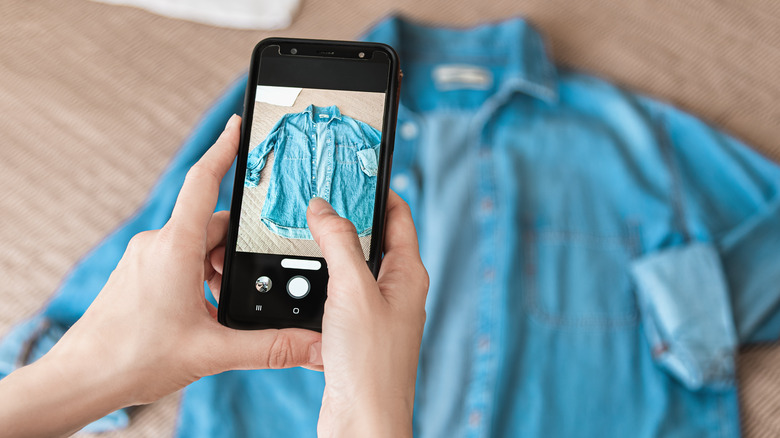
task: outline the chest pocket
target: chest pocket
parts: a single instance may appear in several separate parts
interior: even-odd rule
[[[310,141],[304,133],[296,130],[297,131],[288,132],[285,139],[283,159],[286,160],[299,161],[304,160],[311,155],[309,150],[314,143]]]
[[[337,137],[335,144],[335,160],[337,164],[357,164],[357,152],[360,146],[354,141],[350,141],[345,138],[338,139]]]
[[[607,236],[571,231],[545,229],[525,230],[524,234],[524,307],[537,319],[552,326],[600,329],[604,330],[635,326],[640,319],[629,271],[630,260],[639,252],[639,239],[634,226],[621,233]]]

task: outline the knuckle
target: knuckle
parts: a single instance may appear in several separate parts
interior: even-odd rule
[[[319,234],[321,242],[329,242],[333,240],[338,241],[352,236],[356,236],[357,232],[356,228],[352,222],[345,218],[336,216],[328,218],[322,225]]]
[[[171,250],[174,249],[177,244],[182,239],[176,239],[176,234],[171,230],[171,225],[167,224],[160,230],[158,237],[158,244],[156,250],[162,255],[167,256],[171,256]]]
[[[277,331],[269,349],[267,368],[272,369],[276,369],[287,368],[295,365],[291,338],[281,331]]]
[[[356,233],[356,228],[352,222],[347,219],[343,217],[337,216],[332,216],[326,224],[329,231],[336,233]]]
[[[411,209],[406,201],[399,197],[397,201],[393,204],[391,208],[394,216],[397,215],[397,217],[403,216],[407,216],[411,219]]]
[[[220,178],[213,169],[206,165],[201,162],[198,162],[190,168],[186,175],[185,180],[207,180],[219,182]]]
[[[421,327],[423,327],[424,326],[427,319],[427,312],[426,312],[424,307],[422,307],[418,313],[417,318]]]
[[[398,203],[396,208],[399,208],[401,212],[405,215],[411,216],[411,209],[408,203],[402,199],[401,198],[399,203]]]
[[[129,241],[127,247],[127,251],[135,252],[140,250],[149,244],[150,241],[153,236],[153,232],[149,231],[143,231],[133,236]]]
[[[424,294],[427,295],[430,285],[430,277],[427,271],[427,270],[422,263],[420,263],[421,279],[421,286],[424,290]]]
[[[173,231],[172,230],[173,226],[172,221],[168,221],[159,231],[159,238],[162,242],[167,244],[174,240],[172,235]]]
[[[412,286],[413,290],[418,291],[419,295],[424,298],[427,296],[430,286],[430,276],[422,261],[418,261],[410,266],[406,271],[407,278]]]

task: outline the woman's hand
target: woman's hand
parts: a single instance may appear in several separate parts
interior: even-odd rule
[[[239,138],[240,117],[234,115],[215,144],[188,173],[169,221],[162,229],[141,233],[132,239],[122,259],[104,287],[87,311],[43,358],[31,365],[20,369],[0,381],[0,423],[11,436],[47,436],[67,434],[112,411],[126,406],[152,402],[202,377],[232,369],[283,368],[319,363],[320,333],[300,329],[241,331],[222,326],[216,320],[216,309],[204,299],[204,281],[213,279],[216,274],[208,260],[210,251],[224,244],[228,222],[228,212],[212,213],[217,202],[219,184],[236,156]]]
[[[204,298],[204,282],[216,274],[208,261],[209,253],[217,246],[224,245],[229,219],[228,211],[214,213],[220,183],[236,156],[239,139],[240,116],[233,116],[215,145],[189,170],[170,219],[162,229],[138,234],[131,240],[125,254],[104,288],[82,318],[69,330],[54,350],[91,350],[99,357],[112,357],[114,366],[137,382],[129,403],[148,403],[185,386],[201,377],[232,369],[286,368],[309,364],[311,346],[320,340],[318,334],[301,329],[249,331],[239,331],[222,326],[216,320],[216,309]]]
[[[65,436],[115,409],[154,401],[204,376],[227,370],[304,366],[325,370],[326,386],[318,430],[324,436],[411,436],[411,421],[417,362],[425,315],[423,308],[429,280],[420,260],[414,227],[406,204],[392,192],[388,204],[384,260],[377,282],[367,268],[353,224],[337,215],[323,199],[312,200],[308,213],[309,225],[328,262],[330,277],[322,334],[300,329],[240,331],[221,326],[216,320],[216,310],[204,297],[204,280],[218,296],[228,218],[227,212],[214,213],[220,182],[237,154],[240,118],[234,115],[216,143],[188,173],[169,222],[161,229],[135,235],[108,282],[85,313],[44,357],[0,380],[0,424],[9,436]]]
[[[428,276],[420,258],[415,228],[407,204],[391,191],[388,201],[384,256],[379,274],[376,281],[368,268],[353,224],[336,213],[326,201],[316,197],[311,201],[307,214],[308,225],[327,262],[329,273],[328,291],[323,320],[322,357],[324,369],[326,384],[318,427],[319,437],[411,437],[414,390],[419,352],[425,319],[425,301],[428,289]]]

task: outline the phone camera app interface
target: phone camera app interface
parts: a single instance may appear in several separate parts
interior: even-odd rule
[[[331,204],[338,214],[350,220],[355,226],[367,261],[369,257],[385,95],[381,92],[367,92],[271,86],[259,85],[256,91],[241,209],[236,250],[242,252],[321,258],[322,254],[307,226],[306,212],[309,201],[314,197],[323,198]]]
[[[238,229],[232,236],[231,262],[227,268],[227,300],[222,315],[228,325],[239,328],[297,327],[319,330],[327,297],[328,267],[307,223],[307,209],[312,198],[321,197],[355,226],[365,260],[370,267],[376,266],[382,234],[373,232],[377,193],[379,184],[386,184],[381,169],[385,167],[382,140],[390,85],[391,58],[382,50],[364,51],[359,47],[330,49],[341,56],[316,56],[321,46],[296,44],[299,55],[286,55],[290,49],[274,44],[262,47],[250,91],[242,143],[240,162],[246,162],[245,171],[236,173],[237,216],[231,219]]]

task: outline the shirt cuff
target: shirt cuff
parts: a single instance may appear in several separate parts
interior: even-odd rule
[[[361,169],[367,176],[372,177],[377,175],[378,169],[378,151],[374,148],[367,148],[362,150],[357,151],[357,155],[360,165]]]
[[[728,290],[719,255],[712,243],[693,243],[686,245],[662,250],[642,257],[632,262],[631,271],[636,287],[643,325],[655,362],[692,391],[703,388],[718,388],[733,387],[735,374],[735,356],[738,342]]]

